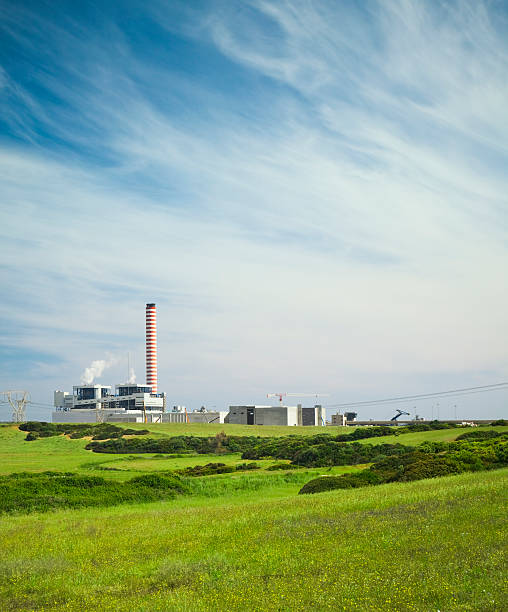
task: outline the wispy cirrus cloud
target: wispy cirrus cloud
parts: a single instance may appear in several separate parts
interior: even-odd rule
[[[3,282],[11,291],[0,312],[6,325],[21,329],[15,342],[35,352],[54,351],[65,363],[53,377],[32,382],[45,395],[63,376],[70,387],[87,363],[111,348],[120,353],[142,347],[142,305],[152,299],[161,304],[161,379],[177,403],[251,401],[276,386],[304,386],[351,396],[431,388],[447,371],[451,386],[506,376],[508,363],[502,338],[507,326],[508,291],[501,279],[507,264],[507,84],[506,13],[484,3],[432,4],[393,2],[347,7],[328,2],[230,3],[191,10],[185,4],[134,9],[136,23],[105,10],[95,22],[69,9],[59,14],[8,7],[3,20],[6,39],[22,60],[3,60],[2,77],[4,136],[0,142]]]

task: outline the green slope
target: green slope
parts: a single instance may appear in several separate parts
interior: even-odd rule
[[[243,496],[190,503],[184,498],[172,502],[12,517],[1,522],[0,599],[4,610],[115,610],[119,611],[282,610],[428,610],[499,611],[508,608],[506,593],[506,498],[508,469],[350,491],[335,491],[307,497],[257,499],[256,491],[246,492]]]

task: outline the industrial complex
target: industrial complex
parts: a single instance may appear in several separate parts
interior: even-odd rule
[[[387,421],[357,421],[357,412],[337,413],[331,416],[330,422],[326,422],[325,408],[320,403],[307,408],[301,404],[293,405],[283,405],[283,396],[319,397],[319,394],[271,393],[266,397],[278,397],[279,405],[231,405],[228,410],[220,410],[208,411],[203,405],[199,410],[189,411],[183,406],[167,406],[167,393],[158,391],[157,344],[157,311],[155,303],[147,303],[146,308],[146,383],[140,384],[131,381],[113,386],[93,383],[93,377],[84,379],[84,384],[73,386],[72,393],[58,390],[54,392],[54,410],[52,414],[52,422],[71,422],[75,423],[104,422],[173,423],[227,423],[247,425],[307,426],[388,425],[404,425],[424,420],[417,416],[413,419],[406,421],[398,417],[409,416],[408,412],[398,409],[396,415]],[[454,422],[464,424],[460,420]]]
[[[92,383],[73,386],[72,393],[58,390],[54,392],[54,410],[52,414],[52,422],[129,422],[152,423],[182,422],[254,424],[259,425],[281,425],[290,426],[301,425],[318,426],[325,425],[325,410],[319,405],[312,407],[282,405],[282,394],[274,394],[279,397],[280,406],[230,406],[229,410],[219,411],[209,411],[204,408],[189,412],[182,406],[167,407],[166,392],[158,392],[157,347],[157,312],[155,303],[147,303],[146,308],[146,384],[138,384],[130,382],[115,385],[114,392],[112,386]]]

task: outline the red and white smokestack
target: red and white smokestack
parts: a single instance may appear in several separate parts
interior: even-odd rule
[[[152,393],[157,393],[157,337],[156,314],[156,306],[154,303],[146,304],[146,384],[151,387]]]

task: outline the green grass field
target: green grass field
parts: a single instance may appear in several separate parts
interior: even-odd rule
[[[88,474],[92,473],[114,479],[125,480],[150,471],[172,470],[219,461],[228,465],[236,465],[244,462],[240,453],[228,454],[219,456],[206,454],[164,458],[158,457],[153,454],[134,455],[110,455],[91,452],[84,449],[89,439],[71,439],[63,435],[25,442],[26,432],[20,431],[14,426],[0,427],[0,475],[19,472],[68,471]],[[204,435],[202,424],[172,424],[170,425],[148,425],[147,428],[159,435],[194,435]],[[228,425],[207,432],[210,436],[226,428],[227,432],[242,435],[236,431],[244,426]],[[257,460],[257,464],[263,468],[278,462],[273,460]],[[335,467],[330,470],[320,470],[336,473],[353,470]],[[275,428],[273,435],[280,435],[281,428]],[[299,432],[308,428],[296,428]],[[190,426],[190,432],[184,429]],[[285,428],[286,435],[289,428]]]
[[[318,427],[312,426],[307,427],[297,426],[293,427],[279,426],[240,425],[225,423],[226,424],[214,423],[207,424],[195,423],[172,423],[152,424],[130,423],[124,427],[139,429],[148,429],[151,433],[175,436],[179,435],[212,436],[221,431],[225,431],[229,435],[254,436],[268,437],[294,435],[314,435],[325,432],[337,435],[337,434],[351,431],[355,428],[347,427]]]
[[[275,472],[257,471],[187,479],[192,493],[166,501],[0,516],[0,610],[109,610],[128,611],[274,610],[498,611],[508,609],[505,552],[507,548],[506,500],[508,468],[499,470],[303,496],[296,495],[304,483],[320,474],[343,473],[363,468],[363,465]],[[87,441],[60,436],[24,442],[25,433],[12,426],[0,428],[0,472],[61,470],[125,480],[139,474],[219,461],[229,464],[241,463],[240,454],[172,457],[105,455],[84,450]],[[442,430],[397,436],[393,441],[413,445],[424,440],[447,441],[459,435],[464,430]],[[203,436],[202,425],[148,426],[162,436],[190,433]],[[369,441],[374,444],[391,440],[392,436]],[[276,461],[255,461],[265,468]],[[290,433],[302,433],[303,428],[291,428]]]
[[[0,525],[2,548],[0,592],[4,610],[207,610],[457,610],[499,611],[507,608],[504,555],[506,548],[506,516],[503,506],[508,470],[502,470],[352,491],[333,492],[299,498],[285,490],[259,500],[252,490],[228,499],[187,500],[103,509],[60,511],[52,514],[11,517]]]
[[[12,426],[0,427],[0,475],[24,471],[42,471],[49,470],[87,472],[96,468],[99,473],[108,472],[108,477],[122,479],[148,471],[157,471],[180,468],[219,460],[216,455],[189,456],[173,459],[151,459],[152,455],[137,456],[134,462],[125,456],[105,455],[86,451],[85,447],[89,440],[83,439],[72,440],[62,435],[24,443],[25,433]],[[221,431],[234,435],[258,435],[266,437],[296,434],[307,435],[318,433],[335,434],[352,431],[354,428],[282,427],[245,426],[224,424],[220,425],[184,424],[129,424],[128,427],[150,430],[151,435],[160,436],[183,435],[212,436]],[[426,440],[433,441],[451,441],[464,432],[463,428],[439,430],[359,440],[360,443],[378,444],[383,443],[399,443],[407,445],[416,445]],[[219,461],[229,464],[241,463],[240,454],[222,456]],[[274,461],[256,461],[263,466],[271,465]],[[502,426],[484,429],[503,430]],[[115,468],[107,471],[101,468]]]

